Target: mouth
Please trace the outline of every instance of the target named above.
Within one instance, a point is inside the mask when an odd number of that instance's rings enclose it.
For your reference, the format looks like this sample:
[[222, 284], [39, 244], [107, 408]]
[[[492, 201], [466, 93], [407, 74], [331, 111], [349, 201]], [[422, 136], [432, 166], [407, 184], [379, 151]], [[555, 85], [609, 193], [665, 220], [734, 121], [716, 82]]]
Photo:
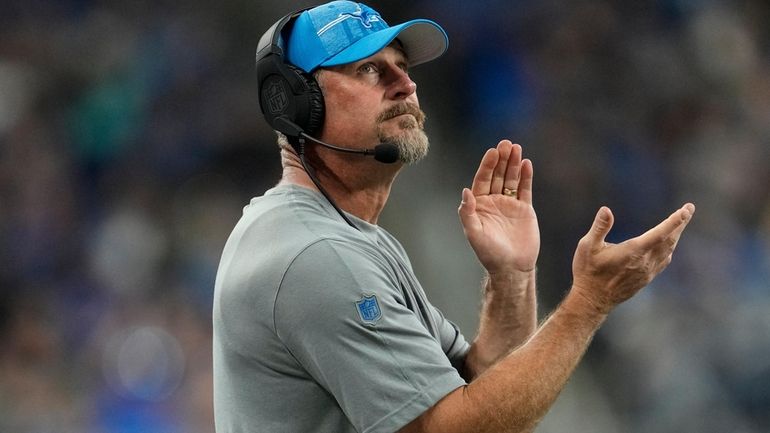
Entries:
[[386, 120], [387, 123], [397, 126], [398, 129], [403, 130], [407, 130], [416, 128], [420, 128], [419, 122], [416, 116], [410, 113], [404, 113], [392, 117]]
[[[378, 121], [383, 122], [393, 119], [397, 119], [401, 122], [411, 123], [413, 122], [421, 127], [424, 120], [424, 114], [420, 111], [419, 107], [414, 104], [406, 103], [400, 103], [388, 109], [380, 114]], [[405, 114], [411, 116], [411, 119], [404, 118]]]

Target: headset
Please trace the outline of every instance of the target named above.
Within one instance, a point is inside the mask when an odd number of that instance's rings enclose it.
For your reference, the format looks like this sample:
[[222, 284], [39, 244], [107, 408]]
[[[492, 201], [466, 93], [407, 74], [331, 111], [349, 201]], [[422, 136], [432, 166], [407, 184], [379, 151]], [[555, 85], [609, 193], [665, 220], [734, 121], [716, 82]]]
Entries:
[[302, 133], [312, 136], [319, 132], [324, 122], [325, 106], [323, 94], [315, 78], [311, 75], [285, 61], [282, 37], [283, 33], [301, 13], [310, 8], [304, 8], [289, 14], [280, 19], [269, 28], [260, 39], [257, 47], [256, 60], [260, 107], [265, 118], [269, 125], [289, 137], [294, 147]]

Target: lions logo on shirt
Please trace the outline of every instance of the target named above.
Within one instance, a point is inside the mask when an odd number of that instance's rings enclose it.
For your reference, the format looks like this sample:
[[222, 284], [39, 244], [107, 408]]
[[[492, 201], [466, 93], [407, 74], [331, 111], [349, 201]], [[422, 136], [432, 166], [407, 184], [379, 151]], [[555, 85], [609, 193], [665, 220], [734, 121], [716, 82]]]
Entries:
[[364, 323], [375, 323], [382, 315], [376, 295], [364, 295], [362, 299], [356, 303], [356, 305], [359, 316]]

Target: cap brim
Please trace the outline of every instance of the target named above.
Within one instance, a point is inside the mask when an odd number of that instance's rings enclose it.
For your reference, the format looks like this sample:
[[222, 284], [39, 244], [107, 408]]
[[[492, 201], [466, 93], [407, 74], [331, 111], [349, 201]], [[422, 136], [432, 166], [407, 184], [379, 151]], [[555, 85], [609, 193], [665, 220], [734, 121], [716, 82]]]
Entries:
[[391, 43], [394, 39], [398, 38], [402, 45], [410, 66], [418, 65], [434, 59], [440, 56], [448, 49], [448, 37], [442, 28], [435, 22], [425, 19], [416, 19], [380, 31], [366, 36], [335, 55], [324, 61], [318, 66], [333, 66], [351, 63], [370, 57]]

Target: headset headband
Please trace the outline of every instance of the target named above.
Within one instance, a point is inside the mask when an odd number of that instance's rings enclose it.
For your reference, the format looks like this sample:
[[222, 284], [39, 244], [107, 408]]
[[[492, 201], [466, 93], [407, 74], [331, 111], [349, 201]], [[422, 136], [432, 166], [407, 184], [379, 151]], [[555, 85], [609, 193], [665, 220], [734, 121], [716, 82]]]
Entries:
[[305, 8], [286, 15], [273, 24], [262, 36], [258, 43], [256, 57], [257, 62], [269, 54], [277, 54], [283, 58], [284, 54], [281, 44], [281, 40], [283, 30], [287, 23], [297, 17], [308, 8]]

